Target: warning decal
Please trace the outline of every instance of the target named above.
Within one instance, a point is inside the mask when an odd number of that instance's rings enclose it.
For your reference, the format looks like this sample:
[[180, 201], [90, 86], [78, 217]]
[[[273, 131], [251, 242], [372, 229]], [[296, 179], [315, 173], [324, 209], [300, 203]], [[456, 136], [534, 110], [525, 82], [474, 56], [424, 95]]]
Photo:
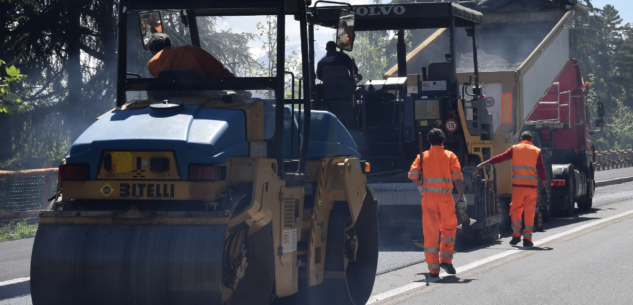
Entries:
[[422, 91], [442, 91], [447, 90], [447, 82], [445, 81], [423, 81], [422, 84]]
[[513, 94], [510, 93], [506, 94], [502, 94], [501, 115], [501, 123], [512, 123], [512, 95]]
[[296, 251], [297, 247], [297, 240], [296, 236], [297, 230], [295, 229], [291, 229], [293, 230], [283, 230], [283, 239], [282, 243], [283, 249], [283, 253], [293, 252]]

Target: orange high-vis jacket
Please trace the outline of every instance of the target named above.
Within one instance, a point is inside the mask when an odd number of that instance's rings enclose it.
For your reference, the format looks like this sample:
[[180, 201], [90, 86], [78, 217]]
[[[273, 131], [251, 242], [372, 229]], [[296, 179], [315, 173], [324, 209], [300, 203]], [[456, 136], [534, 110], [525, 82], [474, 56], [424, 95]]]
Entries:
[[422, 166], [420, 166], [420, 156], [419, 154], [411, 166], [408, 177], [411, 179], [419, 179], [419, 175], [423, 174], [423, 192], [446, 193], [452, 193], [453, 187], [453, 180], [463, 180], [460, 164], [455, 154], [438, 145], [433, 145], [431, 149], [423, 153], [422, 162]]
[[513, 155], [512, 156], [512, 184], [516, 185], [538, 186], [538, 179], [537, 160], [540, 155], [541, 150], [528, 141], [523, 141], [516, 145], [512, 146]]
[[195, 70], [199, 73], [201, 77], [224, 78], [234, 78], [234, 74], [229, 71], [213, 56], [204, 50], [195, 46], [188, 45], [179, 47], [165, 48], [157, 53], [148, 63], [148, 70], [156, 79], [162, 70], [185, 69]]

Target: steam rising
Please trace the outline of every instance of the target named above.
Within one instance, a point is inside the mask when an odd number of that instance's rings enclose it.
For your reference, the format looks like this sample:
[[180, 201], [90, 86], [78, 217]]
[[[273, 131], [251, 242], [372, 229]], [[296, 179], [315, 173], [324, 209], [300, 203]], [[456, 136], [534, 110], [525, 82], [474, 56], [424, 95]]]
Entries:
[[[532, 52], [553, 28], [554, 24], [550, 24], [541, 22], [528, 22], [530, 23], [508, 24], [486, 24], [477, 27], [478, 61], [480, 72], [506, 71], [512, 71], [518, 69], [521, 64], [527, 59]], [[458, 55], [458, 72], [471, 72], [475, 69], [473, 67], [472, 37], [468, 37], [464, 31], [457, 31], [456, 51]]]

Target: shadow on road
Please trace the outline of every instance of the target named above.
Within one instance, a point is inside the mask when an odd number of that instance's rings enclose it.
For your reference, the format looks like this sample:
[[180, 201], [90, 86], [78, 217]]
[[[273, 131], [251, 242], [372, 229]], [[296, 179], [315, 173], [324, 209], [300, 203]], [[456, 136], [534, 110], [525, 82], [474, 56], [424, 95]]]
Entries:
[[[604, 209], [593, 209], [584, 211], [576, 210], [576, 213], [572, 216], [567, 217], [563, 216], [554, 216], [548, 221], [544, 223], [544, 231], [542, 232], [547, 232], [548, 229], [553, 229], [559, 227], [585, 222], [598, 219], [600, 218], [595, 217], [589, 217], [589, 215], [599, 213], [597, 212]], [[512, 233], [511, 228], [504, 228], [501, 232], [501, 238], [511, 237]], [[541, 232], [535, 230], [535, 235]]]
[[[379, 211], [380, 249], [381, 252], [422, 252], [423, 250], [415, 246], [411, 240], [423, 239], [422, 233], [421, 210], [419, 206], [382, 206]], [[598, 217], [591, 217], [601, 210], [608, 210], [611, 208], [594, 208], [586, 211], [581, 211], [576, 208], [576, 215], [569, 217], [553, 217], [549, 221], [544, 223], [544, 232], [550, 229], [577, 224], [599, 219]], [[478, 249], [483, 246], [489, 247], [502, 244], [500, 240], [490, 240], [472, 243], [468, 243], [458, 240], [455, 245], [455, 251], [460, 252], [467, 253]], [[510, 228], [505, 228], [500, 234], [500, 238], [506, 238], [511, 236], [512, 232]], [[534, 234], [538, 238], [539, 231], [535, 231]]]
[[16, 297], [30, 294], [30, 281], [23, 282], [2, 286], [0, 286], [0, 301], [7, 299], [14, 298]]
[[447, 275], [443, 277], [439, 278], [431, 278], [429, 277], [429, 273], [419, 273], [415, 275], [424, 275], [426, 279], [421, 279], [414, 282], [426, 282], [428, 287], [428, 283], [454, 284], [467, 284], [472, 282], [476, 279], [463, 279], [455, 275]]
[[516, 245], [518, 246], [513, 246], [513, 248], [518, 250], [533, 251], [550, 251], [554, 249], [550, 247], [524, 247], [520, 246]]

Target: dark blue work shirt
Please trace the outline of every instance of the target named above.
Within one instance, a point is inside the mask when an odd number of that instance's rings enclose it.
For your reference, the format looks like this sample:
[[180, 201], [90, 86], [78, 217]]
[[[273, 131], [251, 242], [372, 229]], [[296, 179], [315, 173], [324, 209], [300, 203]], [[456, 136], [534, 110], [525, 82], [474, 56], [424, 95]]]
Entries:
[[346, 66], [350, 72], [355, 72], [351, 75], [356, 74], [358, 70], [353, 61], [348, 55], [342, 52], [334, 51], [328, 51], [324, 57], [318, 62], [316, 74], [318, 79], [322, 80], [323, 68], [327, 66]]

